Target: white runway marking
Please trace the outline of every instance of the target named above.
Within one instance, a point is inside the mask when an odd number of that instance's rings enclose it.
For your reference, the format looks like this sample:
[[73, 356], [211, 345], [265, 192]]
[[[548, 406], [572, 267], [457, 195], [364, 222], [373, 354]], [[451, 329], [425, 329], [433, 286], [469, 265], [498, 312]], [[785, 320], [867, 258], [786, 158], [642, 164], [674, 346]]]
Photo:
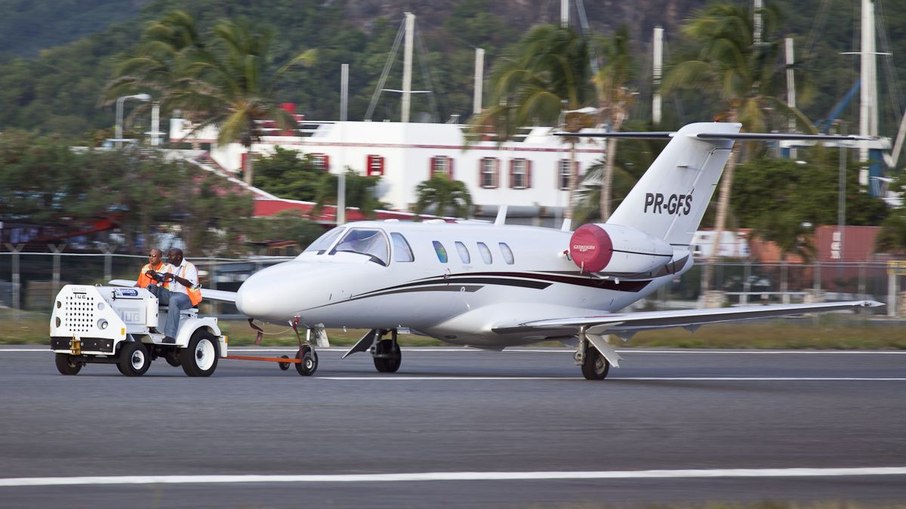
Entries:
[[[850, 382], [864, 381], [869, 382], [906, 382], [906, 377], [752, 377], [624, 377], [615, 376], [608, 377], [607, 382], [631, 381], [677, 381], [734, 382], [738, 381], [749, 382], [831, 382], [835, 381]], [[503, 376], [397, 376], [391, 375], [369, 376], [321, 376], [315, 375], [312, 379], [338, 381], [383, 381], [387, 382], [418, 381], [525, 381], [568, 380], [586, 382], [584, 378], [575, 376], [555, 377]]]
[[291, 475], [191, 475], [125, 476], [55, 477], [23, 478], [0, 478], [0, 487], [19, 487], [81, 485], [179, 484], [275, 483], [325, 483], [372, 482], [459, 481], [553, 480], [663, 479], [730, 478], [776, 478], [878, 476], [895, 476], [906, 475], [906, 467], [869, 467], [865, 468], [792, 468], [770, 469], [700, 469], [678, 470], [604, 471], [503, 472], [434, 472], [412, 473], [357, 474]]
[[[818, 355], [906, 355], [906, 350], [884, 350], [880, 351], [864, 350], [775, 350], [703, 349], [645, 349], [621, 348], [616, 351], [623, 354], [702, 355]], [[404, 347], [401, 351], [413, 353], [433, 353], [437, 352], [454, 353], [482, 353], [486, 350], [463, 347]], [[239, 353], [293, 353], [297, 350], [290, 347], [231, 347], [228, 351]], [[499, 353], [539, 353], [543, 354], [556, 353], [573, 353], [574, 349], [557, 347], [541, 348], [527, 348], [516, 347], [506, 349]], [[0, 347], [0, 353], [42, 352], [53, 353], [48, 347]], [[316, 349], [320, 352], [346, 352], [349, 347], [329, 347]]]

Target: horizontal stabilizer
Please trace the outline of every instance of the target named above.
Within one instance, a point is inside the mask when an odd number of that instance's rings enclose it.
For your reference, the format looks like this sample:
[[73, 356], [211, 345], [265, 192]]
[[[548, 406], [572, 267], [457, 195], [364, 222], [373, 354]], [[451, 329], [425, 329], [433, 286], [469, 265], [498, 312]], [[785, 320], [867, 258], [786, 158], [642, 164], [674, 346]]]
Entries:
[[[725, 133], [717, 132], [711, 133], [703, 132], [692, 134], [691, 137], [702, 139], [752, 140], [799, 140], [822, 141], [834, 141], [838, 140], [861, 141], [870, 140], [875, 138], [852, 135], [838, 135], [791, 133]], [[664, 131], [638, 132], [602, 132], [598, 131], [585, 133], [581, 132], [576, 133], [560, 132], [552, 133], [556, 136], [577, 136], [585, 138], [617, 138], [640, 139], [665, 139], [674, 137], [678, 132]]]

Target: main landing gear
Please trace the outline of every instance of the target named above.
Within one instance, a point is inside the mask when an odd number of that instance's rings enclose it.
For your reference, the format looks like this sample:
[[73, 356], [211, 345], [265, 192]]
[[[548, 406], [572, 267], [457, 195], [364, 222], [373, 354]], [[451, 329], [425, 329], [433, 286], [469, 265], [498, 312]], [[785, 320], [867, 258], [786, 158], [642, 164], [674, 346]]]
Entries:
[[609, 343], [605, 336], [587, 333], [584, 327], [578, 332], [578, 346], [574, 357], [577, 365], [581, 366], [582, 375], [588, 380], [602, 380], [607, 377], [611, 364], [618, 368], [620, 357]]
[[[383, 373], [393, 373], [397, 372], [401, 365], [401, 351], [398, 342], [398, 333], [397, 329], [372, 329], [367, 333], [348, 351], [341, 357], [344, 358], [354, 353], [370, 350], [376, 370]], [[391, 333], [390, 339], [384, 339], [384, 334]]]

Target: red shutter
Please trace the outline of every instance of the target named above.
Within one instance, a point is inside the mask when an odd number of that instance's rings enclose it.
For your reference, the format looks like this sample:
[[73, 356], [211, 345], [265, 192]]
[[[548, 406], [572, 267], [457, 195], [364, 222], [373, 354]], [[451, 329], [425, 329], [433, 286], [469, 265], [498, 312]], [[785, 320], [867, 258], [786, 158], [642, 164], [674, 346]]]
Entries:
[[479, 159], [478, 162], [478, 179], [477, 181], [479, 185], [479, 187], [486, 187], [484, 186], [483, 175], [483, 170], [482, 172], [485, 159]]
[[366, 174], [369, 176], [377, 175], [382, 177], [384, 175], [385, 163], [384, 157], [377, 155], [368, 155], [366, 159]]
[[428, 178], [430, 179], [434, 177], [434, 172], [436, 157], [431, 157], [429, 161], [429, 174]]
[[447, 164], [448, 162], [447, 175], [451, 181], [454, 179], [454, 161], [452, 157], [447, 156], [446, 158]]
[[526, 163], [526, 188], [531, 188], [532, 186], [532, 168], [533, 164], [531, 160], [527, 160]]

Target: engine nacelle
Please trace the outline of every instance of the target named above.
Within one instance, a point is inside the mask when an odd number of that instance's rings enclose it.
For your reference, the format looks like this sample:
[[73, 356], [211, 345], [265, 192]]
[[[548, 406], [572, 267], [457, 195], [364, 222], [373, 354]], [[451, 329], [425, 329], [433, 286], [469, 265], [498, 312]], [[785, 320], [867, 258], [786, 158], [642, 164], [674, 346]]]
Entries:
[[621, 277], [650, 276], [671, 262], [674, 254], [673, 247], [663, 239], [657, 238], [627, 226], [597, 223], [583, 225], [574, 232], [570, 240], [569, 247], [570, 259], [584, 272], [600, 273]]

